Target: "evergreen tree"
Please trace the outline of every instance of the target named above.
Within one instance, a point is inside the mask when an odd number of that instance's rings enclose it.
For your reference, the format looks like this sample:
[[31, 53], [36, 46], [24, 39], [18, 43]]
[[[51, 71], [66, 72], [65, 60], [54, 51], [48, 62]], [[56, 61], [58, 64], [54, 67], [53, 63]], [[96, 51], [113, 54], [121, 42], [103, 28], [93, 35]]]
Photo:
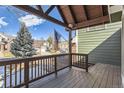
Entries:
[[49, 44], [50, 46], [52, 43], [52, 37], [50, 35], [47, 40], [47, 41]]
[[36, 54], [36, 50], [33, 48], [32, 43], [33, 45], [33, 40], [31, 35], [28, 31], [28, 30], [23, 22], [21, 25], [21, 29], [20, 30], [17, 34], [17, 37], [14, 39], [12, 44], [11, 45], [11, 50], [10, 50], [13, 55], [15, 55], [15, 57], [22, 57], [23, 58], [30, 57]]

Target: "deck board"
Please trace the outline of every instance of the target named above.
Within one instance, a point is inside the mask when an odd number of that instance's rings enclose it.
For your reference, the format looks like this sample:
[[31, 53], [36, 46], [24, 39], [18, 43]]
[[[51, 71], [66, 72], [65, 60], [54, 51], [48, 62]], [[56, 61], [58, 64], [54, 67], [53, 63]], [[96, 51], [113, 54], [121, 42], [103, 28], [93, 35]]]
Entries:
[[96, 76], [94, 80], [95, 81], [93, 85], [94, 89], [95, 88], [99, 87], [99, 85], [103, 76], [104, 72], [105, 69], [104, 69], [106, 65], [98, 66], [101, 68], [99, 68]]
[[89, 72], [88, 73], [81, 69], [74, 67], [70, 70], [67, 68], [66, 67], [65, 71], [63, 70], [59, 72], [58, 71], [58, 75], [56, 78], [54, 74], [48, 77], [44, 77], [46, 78], [48, 79], [41, 79], [37, 81], [30, 84], [30, 87], [36, 88], [34, 87], [41, 88], [100, 88], [98, 87], [103, 88], [118, 88], [122, 87], [121, 80], [121, 76], [120, 67], [118, 66], [108, 64], [104, 64], [98, 63], [97, 64], [89, 68]]
[[87, 75], [86, 74], [86, 79], [84, 84], [83, 85], [80, 81], [81, 85], [78, 87], [82, 88], [80, 87], [92, 87], [93, 83], [94, 85], [95, 78], [97, 74], [97, 73], [99, 70], [101, 66], [100, 65], [102, 64], [98, 64], [97, 63], [96, 68], [91, 69]]
[[113, 66], [111, 65], [109, 69], [108, 77], [106, 85], [107, 88], [110, 88], [112, 86], [113, 76]]
[[107, 65], [105, 69], [104, 67], [105, 71], [105, 73], [104, 74], [101, 82], [99, 87], [101, 88], [105, 88], [106, 87], [107, 79], [108, 79], [109, 67], [111, 66]]

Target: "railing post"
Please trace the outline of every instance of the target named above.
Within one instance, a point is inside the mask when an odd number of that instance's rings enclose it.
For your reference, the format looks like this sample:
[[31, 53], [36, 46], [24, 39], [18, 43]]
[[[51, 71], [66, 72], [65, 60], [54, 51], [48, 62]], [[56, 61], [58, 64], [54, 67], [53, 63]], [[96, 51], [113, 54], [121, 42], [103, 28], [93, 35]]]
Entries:
[[72, 68], [72, 54], [69, 53], [69, 65], [70, 63], [69, 67]]
[[86, 72], [88, 72], [88, 55], [86, 55]]
[[55, 63], [55, 75], [57, 78], [57, 60], [56, 56], [54, 57]]
[[24, 64], [24, 80], [26, 88], [30, 87], [29, 86], [29, 61], [25, 61]]
[[69, 65], [70, 63], [69, 67], [72, 68], [72, 42], [71, 44], [72, 38], [72, 31], [70, 29], [69, 34]]

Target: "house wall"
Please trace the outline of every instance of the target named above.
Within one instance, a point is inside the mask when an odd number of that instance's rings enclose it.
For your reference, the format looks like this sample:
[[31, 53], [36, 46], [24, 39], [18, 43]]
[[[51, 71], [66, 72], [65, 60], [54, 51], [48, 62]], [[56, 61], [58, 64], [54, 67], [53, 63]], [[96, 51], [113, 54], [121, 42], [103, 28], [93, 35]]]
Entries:
[[120, 34], [122, 25], [122, 22], [115, 22], [117, 23], [113, 23], [102, 25], [96, 26], [88, 28], [80, 29], [78, 32], [77, 36], [78, 38], [77, 37], [78, 45], [78, 52], [80, 53], [89, 54], [89, 62], [92, 63], [105, 63], [119, 65], [121, 64], [121, 38]]

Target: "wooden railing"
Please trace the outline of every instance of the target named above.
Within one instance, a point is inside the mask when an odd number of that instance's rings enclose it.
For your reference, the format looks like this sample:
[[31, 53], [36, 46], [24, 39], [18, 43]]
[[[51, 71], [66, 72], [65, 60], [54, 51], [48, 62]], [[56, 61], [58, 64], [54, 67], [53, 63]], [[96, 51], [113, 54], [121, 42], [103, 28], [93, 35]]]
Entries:
[[72, 53], [72, 66], [78, 67], [79, 68], [86, 69], [86, 72], [88, 72], [88, 55], [86, 54]]
[[84, 54], [71, 54], [71, 63], [69, 62], [70, 60], [70, 55], [68, 54], [59, 54], [57, 55], [53, 55], [37, 57], [28, 58], [20, 59], [16, 59], [1, 61], [0, 64], [0, 75], [3, 77], [0, 80], [1, 83], [3, 88], [10, 87], [20, 87], [24, 86], [28, 87], [31, 82], [35, 81], [51, 74], [55, 73], [55, 76], [57, 76], [57, 73], [58, 71], [68, 67], [73, 66], [81, 68], [86, 69], [87, 73], [88, 71], [88, 56]]

